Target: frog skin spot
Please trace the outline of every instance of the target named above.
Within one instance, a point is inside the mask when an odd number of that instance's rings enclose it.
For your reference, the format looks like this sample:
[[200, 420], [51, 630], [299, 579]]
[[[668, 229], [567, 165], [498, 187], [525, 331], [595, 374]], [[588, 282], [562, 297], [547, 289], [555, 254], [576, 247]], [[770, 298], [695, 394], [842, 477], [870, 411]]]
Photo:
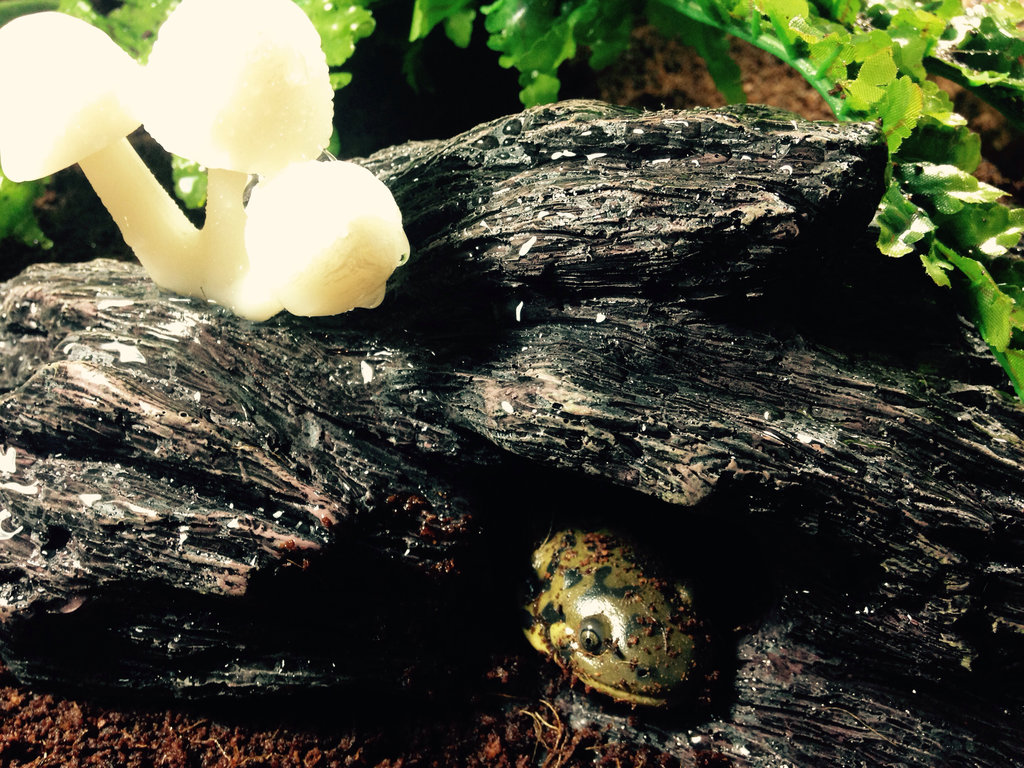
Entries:
[[531, 621], [525, 633], [531, 644], [592, 689], [632, 705], [665, 706], [697, 677], [697, 660], [704, 631], [695, 614], [690, 588], [646, 571], [642, 559], [630, 544], [606, 531], [588, 532], [571, 528], [549, 536], [534, 552], [533, 567], [540, 585], [527, 609]]

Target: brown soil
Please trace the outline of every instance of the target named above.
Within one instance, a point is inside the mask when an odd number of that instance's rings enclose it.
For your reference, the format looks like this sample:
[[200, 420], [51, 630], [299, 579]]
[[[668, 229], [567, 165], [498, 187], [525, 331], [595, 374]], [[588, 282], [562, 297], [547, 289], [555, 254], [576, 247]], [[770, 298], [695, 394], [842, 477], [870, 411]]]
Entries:
[[[641, 27], [634, 32], [632, 46], [616, 65], [599, 73], [596, 79], [601, 98], [611, 102], [655, 109], [663, 107], [684, 109], [700, 106], [724, 106], [726, 102], [715, 86], [702, 60], [693, 49], [674, 40], [667, 40], [651, 27]], [[791, 111], [811, 120], [832, 120], [832, 113], [824, 102], [793, 69], [767, 53], [740, 41], [732, 40], [731, 51], [743, 74], [743, 88], [749, 102], [771, 105]]]
[[[153, 768], [304, 768], [448, 766], [542, 766], [552, 768], [583, 766], [649, 766], [676, 765], [679, 761], [650, 748], [623, 745], [596, 730], [570, 728], [554, 705], [543, 697], [506, 696], [445, 709], [441, 715], [431, 710], [415, 718], [393, 714], [368, 724], [365, 717], [322, 713], [307, 722], [296, 722], [295, 713], [268, 705], [263, 711], [239, 713], [225, 704], [207, 712], [178, 708], [105, 707], [94, 702], [30, 691], [14, 682], [0, 667], [0, 766], [7, 768], [76, 768], [80, 767]], [[710, 752], [699, 759], [702, 766], [719, 765]]]

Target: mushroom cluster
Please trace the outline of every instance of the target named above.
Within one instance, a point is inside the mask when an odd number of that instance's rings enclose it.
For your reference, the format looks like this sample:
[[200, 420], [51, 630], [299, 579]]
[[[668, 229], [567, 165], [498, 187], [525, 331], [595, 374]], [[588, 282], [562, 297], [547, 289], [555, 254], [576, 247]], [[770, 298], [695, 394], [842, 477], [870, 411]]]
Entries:
[[[160, 29], [146, 65], [138, 64], [103, 32], [74, 17], [50, 11], [18, 17], [0, 29], [0, 91], [0, 168], [13, 181], [36, 180], [78, 163], [152, 280], [169, 291], [214, 301], [251, 320], [264, 320], [283, 310], [306, 316], [329, 315], [380, 304], [389, 275], [408, 258], [409, 248], [397, 204], [387, 187], [363, 167], [341, 161], [320, 162], [333, 130], [333, 97], [326, 60], [315, 27], [292, 0], [182, 0]], [[141, 125], [169, 151], [202, 164], [208, 170], [208, 200], [204, 225], [197, 230], [139, 157], [126, 137]], [[27, 51], [52, 51], [27, 70], [19, 66]]]

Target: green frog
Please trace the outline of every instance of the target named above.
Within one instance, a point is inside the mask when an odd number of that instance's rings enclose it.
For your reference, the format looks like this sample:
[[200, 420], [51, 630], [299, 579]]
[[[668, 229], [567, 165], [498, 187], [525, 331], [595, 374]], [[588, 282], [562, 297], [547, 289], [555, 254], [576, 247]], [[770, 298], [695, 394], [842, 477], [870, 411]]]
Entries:
[[607, 531], [569, 529], [551, 535], [533, 552], [533, 568], [538, 579], [533, 600], [525, 607], [531, 619], [525, 633], [531, 644], [588, 687], [630, 705], [665, 706], [702, 676], [697, 666], [708, 634], [697, 615], [689, 586], [660, 577], [628, 542]]

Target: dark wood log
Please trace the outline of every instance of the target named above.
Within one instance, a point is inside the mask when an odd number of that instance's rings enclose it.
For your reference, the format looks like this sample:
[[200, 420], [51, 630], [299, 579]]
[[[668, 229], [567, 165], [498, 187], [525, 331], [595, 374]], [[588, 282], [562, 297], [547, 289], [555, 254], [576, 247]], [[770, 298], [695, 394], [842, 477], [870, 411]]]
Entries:
[[[393, 188], [416, 251], [380, 309], [320, 321], [283, 317], [255, 326], [208, 305], [161, 294], [130, 264], [35, 266], [5, 286], [0, 354], [3, 540], [0, 545], [0, 650], [21, 680], [189, 696], [321, 689], [458, 670], [473, 688], [496, 658], [533, 657], [516, 636], [515, 587], [535, 533], [564, 520], [612, 522], [671, 555], [694, 582], [715, 627], [718, 679], [708, 710], [637, 719], [570, 690], [558, 698], [568, 723], [609, 728], [608, 737], [657, 747], [691, 765], [1020, 765], [1024, 754], [1024, 495], [1022, 411], [969, 329], [912, 265], [882, 260], [865, 231], [881, 191], [886, 151], [872, 126], [814, 124], [758, 109], [638, 114], [592, 103], [569, 103], [495, 121], [454, 139], [394, 147], [364, 161]], [[516, 695], [541, 695], [535, 678], [523, 673]]]

